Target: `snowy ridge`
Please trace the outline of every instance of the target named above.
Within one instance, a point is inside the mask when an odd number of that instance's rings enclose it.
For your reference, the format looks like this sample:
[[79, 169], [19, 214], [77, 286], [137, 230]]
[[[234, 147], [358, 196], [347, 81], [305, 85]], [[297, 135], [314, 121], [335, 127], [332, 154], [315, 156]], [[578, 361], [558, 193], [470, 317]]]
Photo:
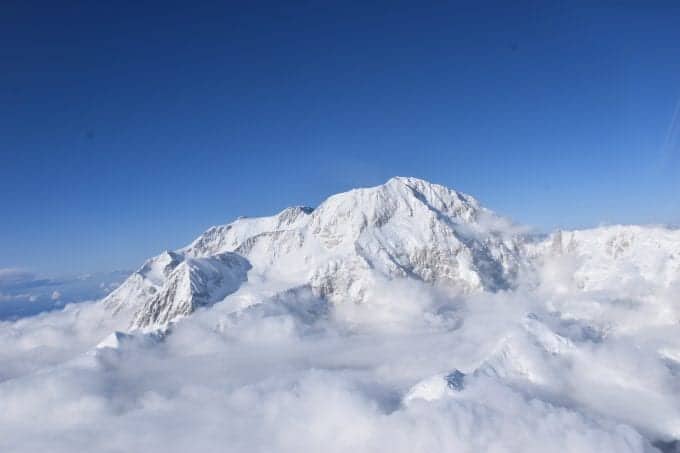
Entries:
[[215, 303], [234, 291], [247, 279], [247, 273], [250, 268], [249, 263], [239, 255], [228, 252], [204, 258], [191, 258], [172, 252], [165, 252], [155, 258], [148, 261], [116, 290], [104, 299], [105, 306], [117, 314], [122, 312], [131, 315], [130, 328], [148, 330], [163, 327], [169, 323], [196, 310], [197, 308]]
[[180, 317], [188, 315], [200, 307], [206, 306], [221, 300], [227, 295], [235, 291], [246, 278], [247, 272], [250, 268], [249, 263], [238, 255], [230, 253], [224, 253], [205, 258], [186, 258], [176, 266], [168, 276], [161, 289], [148, 299], [144, 303], [136, 313], [132, 322], [132, 327], [143, 329], [164, 326]]
[[179, 250], [179, 252], [190, 256], [201, 257], [212, 255], [227, 251], [234, 251], [249, 239], [265, 233], [269, 234], [294, 229], [305, 224], [307, 216], [313, 211], [312, 207], [288, 207], [275, 216], [258, 218], [240, 218], [233, 222], [225, 225], [211, 227], [185, 248]]

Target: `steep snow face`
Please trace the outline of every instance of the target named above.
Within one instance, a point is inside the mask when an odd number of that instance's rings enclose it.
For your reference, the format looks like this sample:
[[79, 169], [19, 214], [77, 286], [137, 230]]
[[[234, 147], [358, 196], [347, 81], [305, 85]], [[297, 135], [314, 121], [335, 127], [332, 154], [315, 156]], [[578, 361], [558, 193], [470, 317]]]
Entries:
[[250, 264], [242, 257], [233, 253], [225, 253], [203, 258], [190, 258], [171, 252], [166, 252], [148, 261], [121, 286], [104, 300], [104, 304], [115, 312], [124, 312], [132, 318], [130, 327], [134, 329], [151, 330], [165, 326], [169, 323], [196, 310], [197, 308], [215, 303], [234, 291], [246, 280]]
[[457, 288], [465, 292], [483, 289], [490, 290], [504, 289], [513, 285], [519, 266], [517, 237], [506, 235], [501, 227], [511, 224], [483, 207], [473, 197], [414, 178], [393, 178], [384, 185], [367, 189], [359, 189], [331, 197], [314, 211], [307, 232], [325, 253], [341, 257], [329, 260], [317, 269], [313, 279], [324, 292], [334, 293], [328, 287], [340, 281], [354, 282], [359, 269], [370, 269], [389, 278], [409, 277]]
[[520, 267], [520, 242], [509, 222], [484, 208], [473, 197], [415, 178], [394, 178], [381, 186], [354, 190], [330, 197], [317, 208], [291, 207], [274, 216], [261, 218], [241, 218], [230, 224], [211, 228], [186, 247], [175, 252], [167, 252], [149, 261], [106, 300], [107, 305], [118, 311], [129, 306], [136, 306], [133, 325], [142, 328], [163, 324], [191, 312], [196, 303], [187, 301], [204, 300], [203, 295], [193, 297], [196, 285], [180, 284], [180, 280], [190, 281], [187, 270], [191, 259], [203, 259], [226, 253], [233, 253], [246, 258], [260, 279], [279, 282], [282, 289], [308, 285], [320, 296], [335, 302], [365, 302], [367, 293], [379, 283], [398, 278], [410, 278], [452, 288], [463, 293], [482, 290], [493, 291], [512, 287]]
[[137, 312], [132, 323], [133, 328], [147, 329], [161, 327], [181, 317], [188, 315], [200, 307], [210, 305], [221, 300], [236, 290], [247, 278], [247, 273], [251, 265], [241, 256], [231, 253], [224, 253], [206, 258], [187, 258], [176, 266], [174, 270], [170, 273], [162, 288], [141, 307]]
[[106, 307], [110, 309], [116, 314], [123, 312], [127, 312], [136, 310], [142, 302], [154, 296], [159, 290], [165, 282], [170, 274], [184, 258], [182, 255], [169, 251], [165, 251], [159, 255], [146, 261], [137, 271], [132, 274], [115, 290], [108, 295], [103, 301]]

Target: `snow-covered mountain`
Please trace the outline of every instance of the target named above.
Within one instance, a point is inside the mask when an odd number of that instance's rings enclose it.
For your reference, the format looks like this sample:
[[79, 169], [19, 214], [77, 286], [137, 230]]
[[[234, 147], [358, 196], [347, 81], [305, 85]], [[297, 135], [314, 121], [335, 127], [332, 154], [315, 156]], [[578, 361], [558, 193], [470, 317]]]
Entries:
[[187, 246], [173, 252], [168, 251], [148, 261], [103, 301], [114, 314], [129, 316], [131, 328], [149, 330], [161, 327], [202, 307], [224, 300], [248, 280], [263, 282], [282, 291], [303, 286], [311, 288], [315, 295], [337, 304], [369, 303], [367, 295], [381, 283], [397, 279], [414, 279], [464, 294], [485, 291], [496, 292], [532, 282], [532, 274], [556, 272], [571, 272], [576, 288], [597, 289], [617, 278], [618, 270], [634, 267], [642, 277], [670, 285], [677, 281], [680, 268], [680, 232], [662, 228], [640, 227], [603, 227], [590, 230], [558, 232], [542, 239], [524, 234], [525, 230], [480, 205], [473, 197], [420, 179], [396, 177], [377, 187], [356, 189], [329, 197], [318, 208], [290, 207], [271, 217], [238, 219], [231, 223], [210, 228]]
[[201, 306], [217, 302], [238, 288], [238, 283], [245, 281], [248, 270], [262, 279], [278, 282], [282, 290], [307, 285], [318, 295], [336, 303], [360, 303], [376, 281], [410, 278], [448, 287], [463, 293], [483, 290], [495, 291], [515, 286], [521, 264], [521, 238], [508, 221], [484, 208], [471, 196], [415, 178], [393, 178], [381, 186], [354, 190], [330, 197], [317, 208], [291, 207], [274, 216], [261, 218], [240, 218], [229, 224], [211, 228], [187, 246], [174, 252], [166, 252], [148, 261], [103, 302], [115, 313], [129, 312], [131, 327], [145, 329], [163, 326]]

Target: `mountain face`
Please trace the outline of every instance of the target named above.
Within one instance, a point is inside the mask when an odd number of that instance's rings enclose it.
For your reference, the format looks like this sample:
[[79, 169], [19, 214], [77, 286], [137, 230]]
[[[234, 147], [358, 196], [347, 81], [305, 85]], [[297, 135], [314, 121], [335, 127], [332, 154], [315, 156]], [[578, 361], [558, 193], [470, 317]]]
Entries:
[[171, 322], [191, 313], [200, 307], [207, 306], [219, 301], [234, 291], [245, 281], [250, 265], [242, 256], [232, 253], [223, 253], [203, 258], [194, 258], [172, 252], [166, 252], [148, 261], [104, 300], [105, 305], [115, 313], [126, 312], [131, 318], [130, 327], [134, 329], [146, 329], [164, 326]]
[[[397, 279], [414, 279], [464, 294], [482, 291], [494, 292], [514, 288], [538, 267], [571, 257], [576, 286], [586, 288], [597, 287], [597, 281], [613, 274], [607, 270], [621, 266], [638, 265], [644, 275], [659, 273], [658, 262], [670, 284], [677, 279], [680, 257], [678, 232], [638, 227], [616, 227], [557, 233], [541, 240], [522, 235], [522, 230], [479, 204], [473, 197], [420, 179], [397, 177], [378, 187], [357, 189], [332, 196], [315, 209], [304, 207], [291, 207], [274, 216], [259, 218], [240, 218], [229, 224], [210, 228], [187, 246], [174, 252], [169, 251], [149, 260], [102, 302], [115, 314], [129, 317], [131, 329], [151, 330], [161, 328], [201, 307], [222, 301], [247, 281], [268, 282], [282, 291], [307, 286], [317, 296], [336, 304], [368, 303], [367, 294], [381, 283]], [[632, 264], [639, 249], [644, 249], [646, 256], [659, 256], [658, 261]], [[667, 243], [676, 244], [674, 248], [665, 247]]]

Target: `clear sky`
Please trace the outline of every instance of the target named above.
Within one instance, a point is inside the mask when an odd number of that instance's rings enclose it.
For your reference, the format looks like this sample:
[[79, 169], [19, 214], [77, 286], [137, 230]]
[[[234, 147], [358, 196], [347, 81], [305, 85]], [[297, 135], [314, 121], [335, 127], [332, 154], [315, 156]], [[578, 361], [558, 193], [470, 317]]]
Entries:
[[422, 2], [184, 2], [183, 7], [171, 2], [3, 2], [0, 23], [0, 266], [49, 273], [134, 269], [148, 256], [186, 244], [210, 225], [224, 223], [240, 215], [267, 215], [294, 204], [316, 205], [330, 194], [358, 186], [376, 185], [395, 175], [417, 176], [470, 193], [494, 210], [542, 230], [612, 223], [680, 223], [680, 4], [676, 2], [567, 2], [570, 6], [554, 6], [557, 2], [450, 3], [424, 7]]

